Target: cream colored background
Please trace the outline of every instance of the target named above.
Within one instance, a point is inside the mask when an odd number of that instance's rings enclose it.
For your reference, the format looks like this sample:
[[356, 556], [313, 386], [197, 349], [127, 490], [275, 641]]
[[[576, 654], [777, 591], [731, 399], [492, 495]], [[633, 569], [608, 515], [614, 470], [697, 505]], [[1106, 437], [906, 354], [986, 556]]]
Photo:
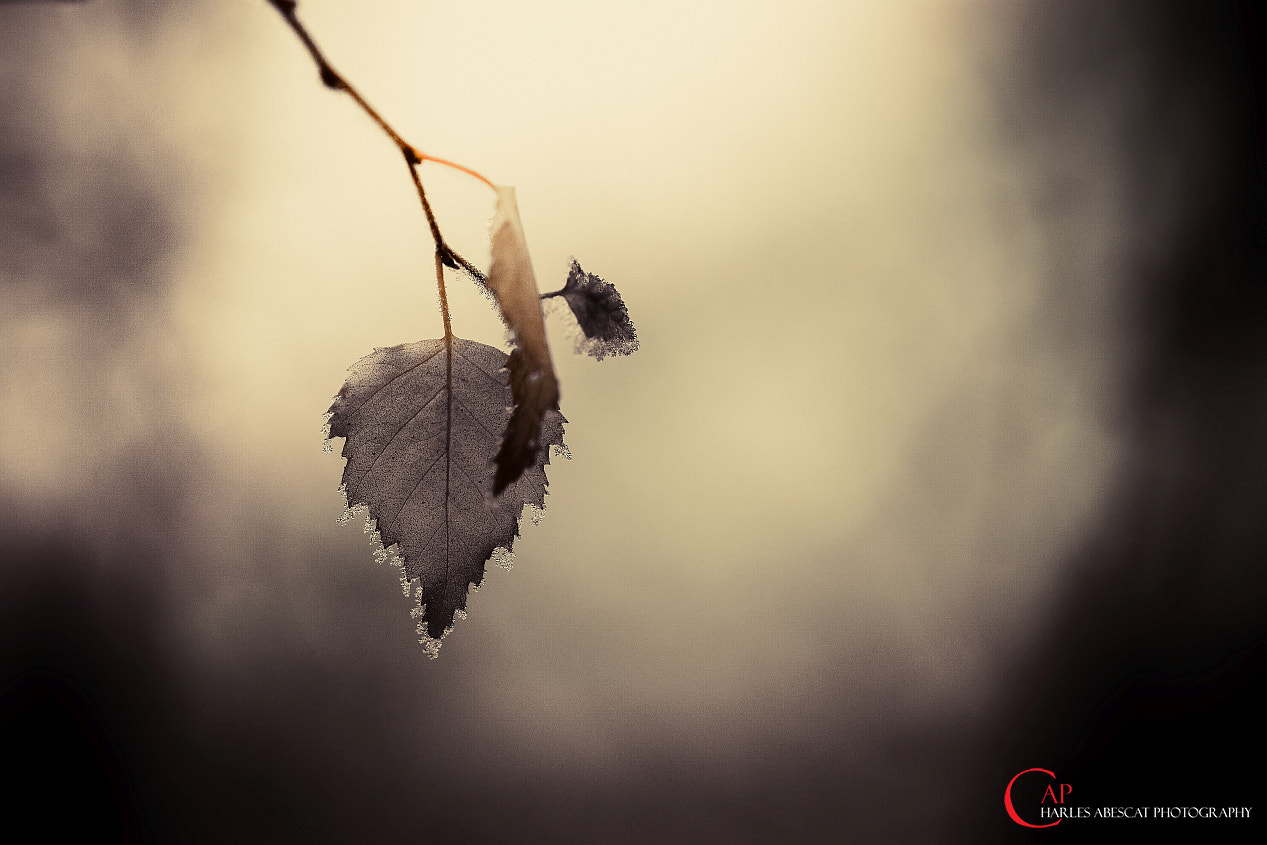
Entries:
[[[120, 149], [144, 162], [155, 191], [179, 196], [179, 241], [166, 266], [172, 286], [134, 309], [126, 346], [91, 362], [75, 351], [95, 318], [31, 302], [6, 318], [1, 473], [17, 525], [75, 524], [105, 547], [154, 520], [128, 503], [128, 454], [168, 431], [187, 431], [197, 447], [183, 494], [153, 531], [166, 552], [179, 646], [194, 666], [232, 666], [280, 643], [321, 660], [365, 652], [394, 666], [404, 713], [418, 689], [435, 690], [400, 743], [428, 754], [490, 754], [512, 772], [550, 766], [565, 776], [615, 777], [647, 754], [725, 767], [736, 778], [761, 778], [765, 749], [811, 749], [843, 723], [860, 754], [892, 721], [957, 720], [998, 688], [997, 663], [1031, 635], [1061, 574], [1062, 560], [1105, 501], [1120, 456], [1109, 399], [1118, 369], [1109, 271], [1119, 246], [1113, 147], [1091, 136], [1080, 163], [1040, 161], [1001, 111], [1017, 20], [1007, 4], [928, 2], [585, 2], [343, 3], [303, 0], [300, 13], [333, 62], [414, 145], [514, 185], [542, 289], [561, 286], [570, 255], [620, 288], [641, 336], [637, 355], [598, 363], [573, 356], [559, 315], [548, 318], [574, 461], [553, 464], [547, 513], [539, 526], [525, 524], [512, 573], [493, 568], [435, 662], [425, 660], [394, 571], [374, 565], [370, 540], [351, 525], [338, 527], [340, 459], [322, 452], [322, 416], [350, 364], [373, 348], [439, 335], [428, 233], [398, 154], [349, 100], [323, 89], [299, 43], [265, 2], [237, 2], [164, 18], [149, 35], [125, 32], [108, 3], [56, 11], [68, 50], [44, 66], [53, 119], [74, 149]], [[482, 265], [493, 194], [475, 180], [429, 165], [423, 173], [443, 230], [458, 250]], [[502, 330], [484, 300], [460, 278], [450, 283], [456, 332], [498, 344]], [[1043, 205], [1053, 179], [1074, 174], [1083, 189], [1063, 211]]]

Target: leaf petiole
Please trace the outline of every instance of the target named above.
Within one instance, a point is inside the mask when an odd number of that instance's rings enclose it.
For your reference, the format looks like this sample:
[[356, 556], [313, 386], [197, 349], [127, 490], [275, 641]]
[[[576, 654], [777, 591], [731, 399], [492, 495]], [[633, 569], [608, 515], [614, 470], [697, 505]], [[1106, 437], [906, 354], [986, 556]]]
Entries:
[[425, 154], [419, 154], [422, 161], [429, 161], [449, 167], [458, 170], [479, 180], [495, 191], [497, 187], [490, 180], [475, 170], [449, 160]]

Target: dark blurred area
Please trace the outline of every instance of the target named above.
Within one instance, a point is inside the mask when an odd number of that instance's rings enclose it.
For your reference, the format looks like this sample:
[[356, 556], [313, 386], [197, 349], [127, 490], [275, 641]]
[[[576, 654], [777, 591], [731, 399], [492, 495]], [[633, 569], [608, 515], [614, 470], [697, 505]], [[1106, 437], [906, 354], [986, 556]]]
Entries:
[[[686, 769], [650, 750], [613, 779], [582, 782], [566, 771], [502, 768], [497, 749], [454, 750], [418, 706], [444, 695], [440, 679], [418, 681], [376, 650], [366, 608], [329, 620], [325, 653], [280, 636], [262, 643], [249, 662], [192, 664], [181, 639], [187, 608], [168, 591], [183, 563], [166, 542], [201, 458], [195, 435], [169, 426], [157, 446], [116, 443], [105, 421], [106, 479], [39, 512], [0, 488], [0, 756], [5, 774], [0, 805], [11, 826], [103, 842], [1011, 842], [1057, 834], [1083, 840], [1124, 836], [1121, 822], [1029, 832], [1001, 812], [1003, 786], [1021, 769], [1049, 767], [1089, 805], [1254, 805], [1262, 792], [1264, 661], [1267, 657], [1267, 493], [1267, 296], [1264, 291], [1262, 13], [1256, 3], [1047, 2], [1027, 11], [1011, 80], [1001, 94], [1014, 143], [1055, 159], [1105, 125], [1123, 161], [1137, 224], [1116, 282], [1131, 390], [1119, 399], [1129, 467], [1075, 560], [1050, 617], [1033, 620], [1027, 640], [1000, 645], [998, 695], [966, 725], [960, 718], [874, 726], [882, 741], [862, 749], [831, 741], [808, 753], [754, 744], [768, 778], [758, 786], [719, 770]], [[0, 282], [5, 329], [50, 314], [80, 327], [76, 348], [62, 350], [86, 390], [114, 364], [129, 333], [153, 329], [168, 290], [164, 262], [189, 224], [189, 197], [157, 180], [173, 151], [81, 151], [66, 127], [47, 118], [55, 86], [38, 72], [58, 50], [58, 19], [32, 4], [6, 4], [0, 18]], [[1167, 821], [1129, 830], [1152, 839], [1220, 841], [1261, 836], [1262, 826]], [[175, 4], [114, 4], [130, 50], [144, 52]], [[124, 362], [161, 392], [172, 372]], [[364, 585], [351, 573], [335, 589], [355, 608]], [[1051, 214], [1061, 214], [1061, 193], [1078, 187], [1052, 179]], [[844, 717], [823, 736], [843, 737], [854, 727]]]
[[[981, 801], [1026, 767], [1050, 768], [1088, 804], [1151, 806], [1252, 806], [1261, 814], [1267, 627], [1267, 291], [1264, 279], [1263, 8], [1253, 3], [1087, 3], [1051, 3], [1033, 17], [1016, 114], [1020, 135], [1054, 156], [1097, 129], [1106, 108], [1128, 171], [1129, 207], [1137, 224], [1123, 267], [1122, 334], [1130, 340], [1130, 392], [1119, 401], [1129, 441], [1128, 470], [1098, 529], [1074, 556], [1075, 564], [1055, 611], [1007, 665], [1008, 686], [986, 734]], [[1258, 841], [1263, 824], [1154, 821], [1138, 833], [1153, 841]], [[1023, 841], [1052, 831], [1025, 831], [1004, 818], [984, 817], [977, 840]], [[1122, 823], [1066, 824], [1068, 836], [1115, 840], [1127, 834]]]

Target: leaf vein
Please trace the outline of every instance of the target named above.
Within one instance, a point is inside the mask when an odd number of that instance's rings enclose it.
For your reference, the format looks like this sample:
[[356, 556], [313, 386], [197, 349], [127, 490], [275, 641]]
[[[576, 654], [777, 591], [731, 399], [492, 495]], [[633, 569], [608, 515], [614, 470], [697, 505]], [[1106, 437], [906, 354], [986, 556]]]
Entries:
[[498, 440], [498, 434], [489, 428], [478, 415], [455, 397], [454, 405], [464, 411], [467, 415], [484, 429], [495, 442]]
[[484, 494], [483, 489], [476, 481], [475, 482], [459, 462], [457, 466], [462, 475], [471, 485], [477, 494], [482, 498]]
[[410, 366], [398, 373], [382, 385], [377, 388], [355, 409], [346, 414], [349, 418], [367, 407], [372, 400], [382, 391], [399, 379], [409, 373], [432, 360], [439, 354], [439, 349], [422, 360]]
[[420, 476], [418, 481], [411, 490], [402, 502], [400, 506], [392, 517], [393, 521], [397, 519], [429, 474], [435, 467], [443, 455], [438, 453], [436, 457], [432, 462]]
[[462, 353], [460, 350], [453, 350], [459, 355], [476, 370], [504, 387], [507, 383], [497, 375], [486, 370], [476, 362]]
[[387, 441], [371, 463], [368, 469], [357, 479], [358, 485], [369, 479], [378, 461], [386, 452], [404, 429], [418, 417], [445, 388], [441, 386], [416, 412], [403, 422]]

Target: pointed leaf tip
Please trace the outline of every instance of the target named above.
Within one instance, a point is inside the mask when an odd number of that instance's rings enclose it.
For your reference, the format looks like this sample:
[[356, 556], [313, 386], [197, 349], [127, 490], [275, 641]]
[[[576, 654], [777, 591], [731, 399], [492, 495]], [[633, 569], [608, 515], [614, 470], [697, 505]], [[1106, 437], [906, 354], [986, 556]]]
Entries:
[[544, 507], [549, 446], [562, 446], [564, 418], [554, 409], [542, 413], [535, 436], [541, 445], [516, 480], [494, 499], [491, 495], [493, 468], [489, 460], [508, 421], [512, 387], [508, 384], [507, 355], [494, 347], [455, 337], [450, 345], [439, 339], [378, 350], [356, 362], [330, 409], [330, 435], [345, 438], [343, 484], [348, 506], [366, 505], [384, 550], [394, 547], [406, 582], [418, 582], [417, 596], [422, 617], [421, 634], [438, 641], [452, 625], [456, 614], [465, 607], [469, 586], [482, 582], [486, 562], [500, 549], [511, 551], [523, 506]]
[[540, 371], [532, 369], [521, 349], [513, 349], [507, 361], [506, 369], [513, 400], [514, 411], [506, 428], [505, 437], [494, 460], [496, 467], [493, 492], [496, 497], [525, 470], [532, 466], [547, 444], [543, 445], [541, 436], [542, 420], [549, 411], [557, 411], [557, 386], [552, 392], [542, 384], [543, 377]]

